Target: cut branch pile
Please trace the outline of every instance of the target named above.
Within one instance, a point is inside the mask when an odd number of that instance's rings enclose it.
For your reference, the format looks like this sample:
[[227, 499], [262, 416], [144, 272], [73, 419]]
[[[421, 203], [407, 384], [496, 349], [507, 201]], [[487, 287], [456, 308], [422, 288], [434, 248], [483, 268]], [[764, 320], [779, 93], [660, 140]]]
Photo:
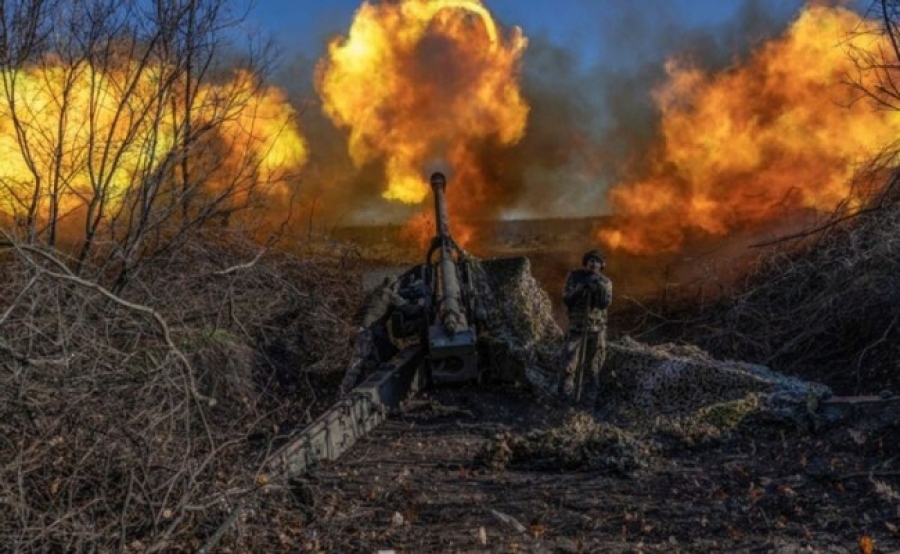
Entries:
[[[196, 551], [231, 514], [242, 514], [230, 537], [278, 538], [297, 516], [289, 510], [289, 502], [272, 502], [264, 518], [262, 505], [278, 492], [261, 488], [266, 478], [257, 474], [267, 454], [282, 439], [283, 430], [302, 423], [324, 402], [328, 381], [338, 379], [347, 357], [345, 321], [359, 300], [358, 269], [344, 267], [337, 257], [313, 262], [274, 252], [263, 253], [250, 241], [222, 237], [195, 242], [183, 254], [152, 266], [119, 295], [71, 272], [52, 252], [7, 242], [0, 256], [0, 529], [2, 544], [14, 551]], [[262, 520], [286, 520], [275, 530], [266, 530]]]

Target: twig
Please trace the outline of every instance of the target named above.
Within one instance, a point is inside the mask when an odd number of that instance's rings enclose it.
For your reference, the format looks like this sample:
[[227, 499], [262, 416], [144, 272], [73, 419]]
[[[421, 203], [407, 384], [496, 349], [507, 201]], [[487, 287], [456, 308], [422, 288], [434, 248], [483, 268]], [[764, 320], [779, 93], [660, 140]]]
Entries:
[[[183, 365], [188, 382], [190, 391], [196, 400], [207, 403], [210, 407], [216, 404], [215, 399], [203, 395], [197, 390], [194, 380], [192, 366], [180, 349], [173, 342], [169, 328], [163, 317], [153, 308], [127, 301], [95, 282], [87, 280], [77, 276], [64, 264], [51, 254], [29, 246], [14, 243], [6, 231], [0, 231], [14, 247], [38, 271], [55, 279], [67, 281], [96, 292], [126, 308], [149, 316], [157, 323], [164, 341], [171, 351]], [[34, 262], [25, 252], [39, 255], [61, 269], [62, 273], [49, 270]]]
[[240, 270], [248, 269], [254, 266], [266, 252], [268, 249], [263, 247], [251, 261], [244, 263], [235, 265], [220, 271], [215, 272], [216, 275], [227, 275], [236, 272]]
[[872, 213], [881, 210], [881, 206], [871, 208], [861, 209], [852, 213], [839, 217], [831, 219], [826, 223], [819, 226], [789, 235], [782, 236], [772, 240], [756, 243], [749, 245], [750, 248], [764, 248], [773, 246], [778, 244], [795, 240], [811, 236], [836, 227], [842, 223], [865, 214]]
[[229, 515], [216, 530], [200, 547], [197, 551], [197, 554], [206, 554], [211, 551], [222, 538], [228, 529], [237, 519], [241, 514], [246, 503], [242, 502], [235, 507]]
[[874, 342], [866, 346], [858, 356], [856, 367], [856, 374], [857, 388], [861, 381], [861, 373], [860, 375], [862, 361], [870, 349], [877, 345], [885, 342], [888, 335], [900, 317], [900, 314], [896, 314], [893, 318], [881, 336]]

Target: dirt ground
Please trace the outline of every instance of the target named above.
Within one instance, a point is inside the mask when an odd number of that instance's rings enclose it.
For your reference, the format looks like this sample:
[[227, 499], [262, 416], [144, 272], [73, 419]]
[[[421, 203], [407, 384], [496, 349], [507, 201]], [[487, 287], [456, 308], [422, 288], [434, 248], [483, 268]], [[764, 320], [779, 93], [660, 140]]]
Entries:
[[588, 417], [521, 389], [469, 387], [439, 390], [411, 401], [337, 462], [325, 465], [291, 485], [297, 508], [305, 514], [305, 550], [328, 552], [755, 552], [900, 552], [900, 424], [896, 409], [886, 416], [880, 412], [817, 428], [761, 421], [749, 422], [727, 436], [699, 441], [668, 435], [624, 431], [629, 439], [618, 442], [619, 459], [605, 458], [609, 446], [592, 449], [586, 442], [557, 443], [568, 452], [547, 450], [516, 454], [508, 446], [551, 430], [574, 429]]
[[[292, 505], [304, 520], [296, 529], [304, 552], [593, 552], [900, 553], [900, 399], [893, 397], [884, 412], [879, 407], [835, 423], [806, 424], [751, 419], [724, 436], [697, 438], [665, 432], [612, 427], [585, 412], [574, 412], [548, 398], [523, 389], [464, 387], [435, 390], [411, 400], [336, 462], [321, 464], [314, 472], [290, 482]], [[571, 262], [549, 252], [535, 266], [535, 275], [547, 290], [557, 291]]]

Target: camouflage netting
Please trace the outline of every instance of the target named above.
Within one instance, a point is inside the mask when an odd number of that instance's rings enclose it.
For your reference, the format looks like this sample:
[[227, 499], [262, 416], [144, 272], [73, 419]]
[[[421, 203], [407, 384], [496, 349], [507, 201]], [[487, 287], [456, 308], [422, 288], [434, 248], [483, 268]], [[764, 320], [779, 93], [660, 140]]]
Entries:
[[[610, 344], [608, 357], [602, 372], [605, 385], [601, 400], [623, 415], [633, 418], [686, 417], [709, 417], [715, 407], [758, 397], [801, 404], [812, 398], [820, 399], [831, 394], [828, 387], [777, 373], [764, 366], [745, 362], [717, 360], [695, 346], [679, 346], [670, 344], [651, 346], [626, 338]], [[761, 407], [767, 403], [753, 402]]]
[[[721, 438], [752, 416], [806, 424], [809, 411], [832, 392], [826, 386], [784, 375], [758, 364], [718, 360], [698, 347], [669, 344], [652, 346], [627, 338], [610, 343], [604, 370], [598, 421], [581, 412], [557, 428], [517, 437], [505, 432], [485, 443], [475, 464], [495, 471], [511, 467], [538, 469], [613, 469], [624, 472], [641, 466], [653, 450], [628, 433], [674, 437], [687, 445]], [[492, 337], [509, 345], [509, 357], [524, 370], [527, 378], [536, 390], [551, 397], [555, 392], [556, 374], [563, 334], [553, 318], [551, 301], [531, 275], [527, 258], [514, 258], [480, 263], [475, 282], [491, 314], [489, 330]]]
[[[762, 365], [744, 362], [717, 360], [698, 347], [669, 344], [650, 346], [627, 337], [611, 343], [603, 372], [604, 390], [600, 401], [616, 407], [616, 415], [627, 416], [629, 420], [665, 416], [679, 418], [694, 416], [709, 419], [716, 406], [745, 401], [753, 395], [803, 403], [808, 397], [821, 398], [830, 394], [828, 387], [777, 373]], [[548, 394], [553, 392], [563, 334], [552, 315], [552, 306], [549, 297], [532, 276], [528, 258], [511, 258], [476, 262], [476, 287], [490, 314], [489, 333], [491, 337], [508, 345], [508, 356], [526, 370], [526, 376], [536, 388]], [[753, 401], [754, 406], [767, 404]]]
[[514, 365], [523, 370], [531, 377], [535, 372], [554, 372], [562, 333], [552, 314], [552, 303], [547, 294], [532, 275], [529, 259], [522, 257], [474, 261], [474, 279], [477, 292], [484, 308], [489, 315], [487, 334], [493, 342], [504, 345], [504, 359], [497, 362]]
[[646, 466], [653, 456], [655, 448], [649, 441], [640, 440], [628, 432], [606, 423], [598, 422], [583, 411], [571, 415], [560, 427], [532, 432], [520, 437], [507, 433], [499, 434], [486, 442], [476, 455], [475, 465], [493, 471], [501, 471], [508, 468], [544, 471], [589, 470], [606, 471], [624, 474]]
[[[523, 436], [503, 433], [485, 442], [475, 458], [475, 465], [494, 471], [513, 469], [546, 470], [595, 470], [625, 473], [647, 466], [660, 452], [660, 438], [687, 446], [718, 441], [748, 422], [767, 421], [802, 427], [812, 424], [819, 401], [831, 395], [827, 386], [782, 375], [758, 364], [716, 360], [696, 347], [671, 345], [649, 346], [627, 338], [610, 344], [597, 414], [576, 412], [559, 427], [529, 433]], [[532, 384], [551, 395], [553, 381], [544, 374], [529, 373], [529, 377], [537, 376], [543, 380]]]

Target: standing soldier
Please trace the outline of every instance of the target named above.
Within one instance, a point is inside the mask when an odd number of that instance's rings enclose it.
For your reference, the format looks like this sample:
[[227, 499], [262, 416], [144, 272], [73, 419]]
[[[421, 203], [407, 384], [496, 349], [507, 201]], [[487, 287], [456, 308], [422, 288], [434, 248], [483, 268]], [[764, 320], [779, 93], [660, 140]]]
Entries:
[[346, 372], [340, 387], [340, 395], [345, 395], [358, 383], [364, 363], [370, 359], [377, 363], [388, 358], [394, 353], [389, 350], [393, 347], [387, 329], [387, 322], [391, 308], [407, 305], [407, 301], [396, 291], [397, 281], [391, 277], [385, 277], [382, 283], [370, 292], [366, 298], [362, 308], [357, 314], [356, 319], [357, 327], [353, 358]]
[[559, 393], [561, 397], [589, 411], [594, 409], [599, 391], [600, 371], [606, 356], [607, 309], [612, 299], [612, 281], [601, 272], [605, 267], [605, 257], [597, 250], [591, 250], [583, 255], [581, 269], [572, 270], [567, 276], [563, 297], [568, 313], [568, 330], [562, 353], [563, 374], [559, 382]]

